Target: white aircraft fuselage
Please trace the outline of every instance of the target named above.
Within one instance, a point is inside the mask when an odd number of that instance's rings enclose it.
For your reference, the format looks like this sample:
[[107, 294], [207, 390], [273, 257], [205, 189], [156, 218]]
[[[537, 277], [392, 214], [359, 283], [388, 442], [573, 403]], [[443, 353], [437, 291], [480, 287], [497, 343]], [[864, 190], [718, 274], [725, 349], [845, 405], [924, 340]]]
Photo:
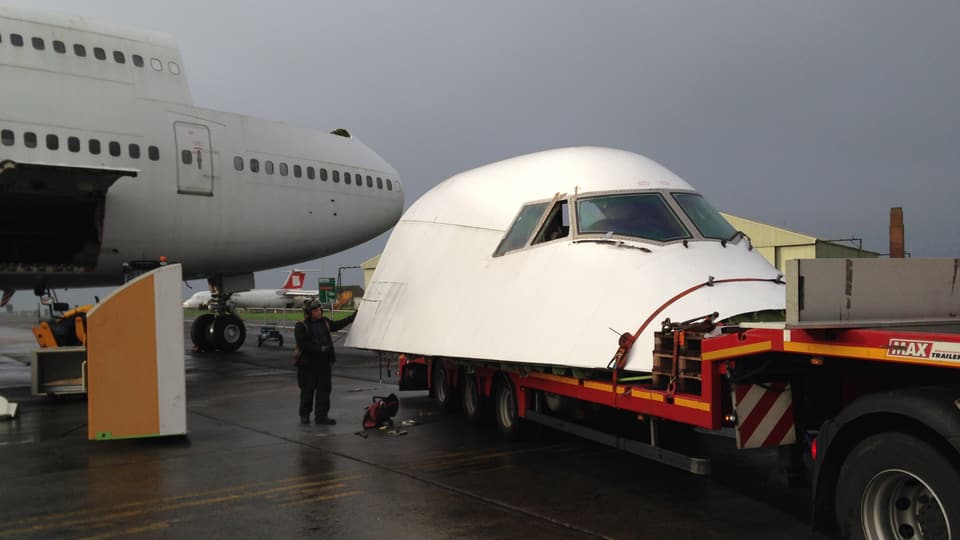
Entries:
[[182, 263], [185, 278], [244, 274], [324, 256], [367, 241], [394, 226], [403, 207], [403, 190], [396, 171], [371, 149], [344, 131], [334, 134], [193, 106], [181, 55], [172, 39], [164, 35], [97, 24], [81, 18], [29, 13], [0, 7], [0, 183], [0, 289], [100, 286], [120, 283], [123, 262], [160, 259]]
[[[458, 174], [434, 187], [410, 207], [393, 230], [366, 292], [346, 343], [352, 347], [428, 356], [598, 369], [605, 369], [618, 349], [618, 333], [634, 333], [638, 339], [626, 359], [626, 370], [650, 371], [655, 331], [666, 317], [679, 322], [717, 312], [720, 319], [785, 308], [785, 289], [776, 270], [689, 184], [659, 164], [635, 153], [606, 148], [585, 147], [557, 149], [513, 158]], [[638, 332], [644, 321], [652, 317], [653, 324]]]

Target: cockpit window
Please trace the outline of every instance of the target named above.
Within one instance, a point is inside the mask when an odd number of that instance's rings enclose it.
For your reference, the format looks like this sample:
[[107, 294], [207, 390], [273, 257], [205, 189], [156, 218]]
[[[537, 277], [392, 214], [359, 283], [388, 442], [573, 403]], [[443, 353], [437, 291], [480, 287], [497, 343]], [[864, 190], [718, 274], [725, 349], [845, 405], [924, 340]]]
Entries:
[[577, 201], [577, 214], [578, 230], [580, 234], [605, 233], [643, 238], [661, 242], [690, 238], [690, 234], [658, 193], [641, 193], [643, 194], [613, 195], [582, 198]]
[[567, 200], [562, 200], [557, 202], [551, 210], [541, 229], [531, 244], [537, 244], [569, 236], [569, 212]]
[[729, 239], [736, 234], [736, 230], [700, 195], [695, 193], [673, 193], [674, 198], [703, 236], [707, 238], [720, 239]]
[[525, 246], [548, 203], [547, 202], [530, 204], [523, 207], [504, 238], [494, 253], [494, 256], [499, 256], [513, 250], [519, 249]]

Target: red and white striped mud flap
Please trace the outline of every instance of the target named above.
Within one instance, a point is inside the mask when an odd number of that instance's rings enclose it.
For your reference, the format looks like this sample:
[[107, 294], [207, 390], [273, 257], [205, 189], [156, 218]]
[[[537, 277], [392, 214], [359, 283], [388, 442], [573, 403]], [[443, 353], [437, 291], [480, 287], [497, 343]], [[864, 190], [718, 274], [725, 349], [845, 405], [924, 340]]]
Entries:
[[733, 390], [733, 402], [737, 420], [736, 432], [737, 449], [777, 446], [796, 443], [796, 433], [792, 399], [792, 392], [789, 384], [785, 382], [771, 382], [760, 384], [735, 384]]

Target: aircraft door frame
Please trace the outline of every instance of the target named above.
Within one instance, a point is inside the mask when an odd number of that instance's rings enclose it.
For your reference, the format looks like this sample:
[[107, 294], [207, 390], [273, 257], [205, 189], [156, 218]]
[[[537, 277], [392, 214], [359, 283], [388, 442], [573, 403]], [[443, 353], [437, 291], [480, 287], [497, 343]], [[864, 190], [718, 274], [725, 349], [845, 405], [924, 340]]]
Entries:
[[206, 125], [188, 122], [174, 121], [177, 168], [177, 181], [178, 193], [185, 194], [207, 196], [213, 196], [213, 148], [209, 129]]

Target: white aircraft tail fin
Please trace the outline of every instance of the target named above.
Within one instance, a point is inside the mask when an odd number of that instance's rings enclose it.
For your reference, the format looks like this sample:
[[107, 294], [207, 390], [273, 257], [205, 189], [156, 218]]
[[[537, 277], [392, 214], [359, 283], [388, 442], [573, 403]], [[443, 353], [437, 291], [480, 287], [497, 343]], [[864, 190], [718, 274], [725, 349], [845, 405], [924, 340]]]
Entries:
[[304, 283], [305, 273], [301, 271], [297, 270], [292, 270], [288, 276], [287, 279], [281, 288], [284, 289], [302, 289]]

